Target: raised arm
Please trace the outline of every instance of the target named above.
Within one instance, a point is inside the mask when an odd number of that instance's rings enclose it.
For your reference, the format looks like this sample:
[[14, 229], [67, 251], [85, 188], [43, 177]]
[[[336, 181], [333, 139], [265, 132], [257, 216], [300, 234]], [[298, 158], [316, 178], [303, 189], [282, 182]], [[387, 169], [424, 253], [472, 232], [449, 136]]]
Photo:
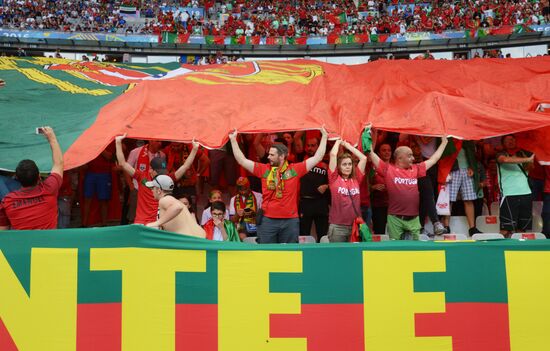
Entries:
[[337, 158], [340, 146], [343, 140], [339, 139], [337, 140], [336, 140], [330, 152], [329, 157], [330, 155], [329, 164], [329, 168], [331, 172], [335, 172], [337, 167]]
[[197, 142], [193, 139], [192, 144], [193, 145], [192, 150], [186, 159], [183, 165], [177, 169], [174, 175], [175, 179], [176, 180], [180, 180], [183, 176], [192, 165], [193, 163], [199, 148], [199, 143]]
[[524, 157], [510, 156], [500, 155], [497, 159], [498, 162], [501, 163], [520, 164], [525, 163], [530, 163], [534, 161], [535, 155], [533, 154], [529, 157]]
[[55, 134], [51, 127], [46, 126], [41, 128], [43, 133], [47, 140], [51, 148], [52, 154], [52, 167], [50, 173], [55, 173], [63, 177], [63, 155]]
[[434, 153], [428, 160], [424, 161], [426, 165], [426, 170], [430, 169], [430, 168], [438, 162], [442, 155], [444, 150], [448, 143], [448, 139], [446, 137], [442, 137], [441, 139], [441, 143], [438, 148]]
[[185, 206], [179, 201], [171, 197], [163, 197], [159, 202], [159, 207], [163, 208], [164, 210], [162, 214], [157, 221], [153, 222], [147, 224], [148, 227], [160, 227], [173, 219], [181, 213]]
[[318, 148], [316, 152], [313, 157], [307, 159], [306, 162], [306, 167], [307, 171], [309, 171], [319, 163], [323, 158], [325, 154], [326, 150], [326, 146], [328, 138], [328, 133], [324, 127], [322, 127], [321, 130], [322, 137]]
[[229, 134], [229, 137], [234, 155], [237, 162], [240, 165], [246, 170], [251, 173], [253, 172], [254, 168], [254, 162], [246, 158], [241, 150], [239, 145], [237, 141], [237, 137], [238, 133], [236, 129], [233, 132]]
[[130, 176], [131, 176], [132, 178], [135, 173], [135, 169], [128, 163], [126, 161], [122, 148], [122, 141], [126, 136], [126, 134], [123, 135], [115, 137], [116, 156], [120, 167]]
[[367, 162], [367, 156], [365, 155], [360, 151], [348, 142], [344, 141], [343, 143], [344, 147], [350, 151], [353, 155], [359, 159], [358, 165], [357, 165], [361, 172], [364, 173], [365, 171], [366, 166]]

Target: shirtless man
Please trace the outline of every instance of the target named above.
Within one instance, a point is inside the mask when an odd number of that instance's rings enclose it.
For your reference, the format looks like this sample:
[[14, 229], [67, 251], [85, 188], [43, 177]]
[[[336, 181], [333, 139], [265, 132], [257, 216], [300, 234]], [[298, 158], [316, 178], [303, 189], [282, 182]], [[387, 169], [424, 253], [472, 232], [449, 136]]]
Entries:
[[153, 180], [145, 183], [145, 186], [151, 189], [154, 197], [158, 202], [159, 205], [157, 219], [155, 222], [148, 223], [146, 226], [156, 228], [161, 228], [167, 231], [182, 234], [203, 238], [205, 238], [205, 231], [197, 223], [193, 216], [185, 205], [171, 195], [174, 188], [174, 183], [171, 177], [164, 175], [157, 175]]

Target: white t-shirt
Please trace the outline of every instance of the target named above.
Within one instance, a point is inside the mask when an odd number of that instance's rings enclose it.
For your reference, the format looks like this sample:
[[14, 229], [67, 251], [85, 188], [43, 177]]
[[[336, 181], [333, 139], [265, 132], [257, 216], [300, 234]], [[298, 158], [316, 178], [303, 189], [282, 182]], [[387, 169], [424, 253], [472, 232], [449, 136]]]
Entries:
[[[211, 208], [209, 207], [203, 211], [201, 219], [201, 226], [206, 224], [212, 217], [211, 212]], [[229, 214], [227, 210], [226, 208], [224, 219], [229, 220]]]

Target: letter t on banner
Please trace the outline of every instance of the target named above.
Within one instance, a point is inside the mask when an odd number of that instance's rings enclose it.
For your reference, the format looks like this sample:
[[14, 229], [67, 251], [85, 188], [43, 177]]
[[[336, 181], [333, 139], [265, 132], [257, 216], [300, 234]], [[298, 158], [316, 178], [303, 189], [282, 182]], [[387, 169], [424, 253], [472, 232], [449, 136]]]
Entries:
[[175, 350], [175, 288], [176, 272], [206, 272], [206, 251], [133, 248], [110, 248], [108, 249], [90, 249], [90, 265], [92, 270], [122, 270], [122, 351], [156, 350], [171, 351]]
[[442, 351], [452, 351], [452, 337], [415, 337], [415, 313], [445, 313], [445, 297], [443, 292], [414, 292], [413, 272], [445, 272], [445, 251], [363, 251], [364, 323], [365, 351], [394, 351], [398, 350], [419, 351], [437, 350]]
[[277, 314], [297, 314], [301, 313], [300, 293], [270, 293], [269, 284], [269, 278], [270, 272], [302, 272], [302, 253], [285, 251], [219, 251], [218, 256], [218, 351], [250, 350], [259, 351], [265, 350], [276, 351], [307, 351], [307, 338], [270, 338], [270, 313]]

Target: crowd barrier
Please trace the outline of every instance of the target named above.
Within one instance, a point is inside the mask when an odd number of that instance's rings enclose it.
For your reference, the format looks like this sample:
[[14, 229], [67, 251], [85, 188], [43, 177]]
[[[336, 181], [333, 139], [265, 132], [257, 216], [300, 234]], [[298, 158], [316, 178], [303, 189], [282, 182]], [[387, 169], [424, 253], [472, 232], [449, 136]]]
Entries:
[[98, 41], [128, 43], [148, 43], [152, 44], [159, 43], [195, 44], [212, 45], [323, 45], [334, 44], [389, 43], [412, 42], [451, 39], [463, 39], [496, 35], [514, 34], [528, 32], [542, 32], [544, 36], [550, 36], [550, 24], [545, 25], [519, 26], [510, 26], [497, 29], [482, 29], [475, 31], [446, 31], [441, 33], [425, 32], [414, 32], [402, 34], [381, 34], [371, 35], [367, 34], [347, 35], [337, 35], [306, 37], [264, 37], [254, 36], [250, 37], [240, 36], [201, 36], [186, 34], [169, 33], [165, 32], [160, 35], [151, 35], [104, 33], [78, 32], [36, 31], [26, 30], [14, 30], [0, 28], [0, 37], [15, 38], [22, 40], [32, 39], [37, 40], [55, 40]]
[[158, 231], [140, 226], [122, 226], [106, 228], [5, 232], [0, 237], [0, 347], [3, 351], [22, 350], [256, 350], [392, 350], [452, 351], [505, 350], [545, 350], [550, 342], [547, 330], [550, 307], [547, 296], [550, 286], [550, 240], [505, 240], [477, 242], [386, 242], [304, 245], [298, 244], [260, 245], [214, 242]]

